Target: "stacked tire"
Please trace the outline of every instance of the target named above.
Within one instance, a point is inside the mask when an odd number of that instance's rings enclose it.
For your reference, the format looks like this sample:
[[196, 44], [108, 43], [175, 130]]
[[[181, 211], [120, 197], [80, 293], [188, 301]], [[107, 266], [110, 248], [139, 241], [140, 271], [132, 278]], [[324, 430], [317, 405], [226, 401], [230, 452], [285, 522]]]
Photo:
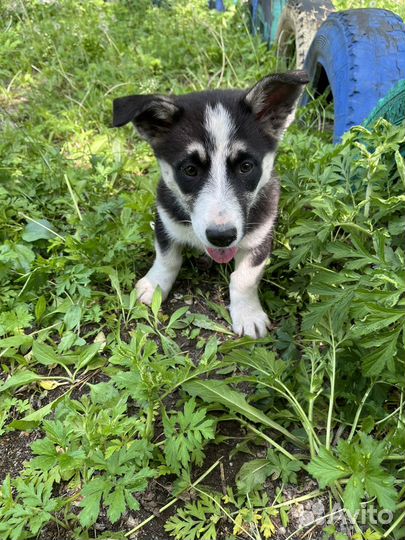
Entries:
[[338, 142], [344, 133], [353, 126], [362, 124], [368, 117], [380, 99], [384, 98], [396, 83], [405, 77], [405, 25], [401, 18], [392, 12], [381, 9], [356, 9], [332, 13], [322, 25], [316, 35], [308, 52], [304, 66], [310, 77], [312, 92], [304, 94], [303, 105], [307, 104], [313, 97], [319, 95], [329, 86], [332, 94], [334, 106], [334, 141]]
[[331, 0], [289, 0], [281, 14], [276, 37], [278, 53], [281, 58], [285, 59], [287, 67], [301, 69], [303, 68], [306, 56], [312, 42], [320, 26], [327, 17], [334, 9]]

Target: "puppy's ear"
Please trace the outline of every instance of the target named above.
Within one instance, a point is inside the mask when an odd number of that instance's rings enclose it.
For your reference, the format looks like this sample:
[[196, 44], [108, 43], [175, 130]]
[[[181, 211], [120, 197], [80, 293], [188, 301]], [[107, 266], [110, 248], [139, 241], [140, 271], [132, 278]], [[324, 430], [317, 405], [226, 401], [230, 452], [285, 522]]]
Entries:
[[267, 77], [258, 82], [255, 86], [248, 91], [244, 99], [253, 112], [265, 131], [279, 140], [287, 128], [293, 120], [296, 103], [302, 92], [304, 86], [309, 80], [306, 71], [291, 71], [283, 74], [274, 74]]
[[182, 111], [180, 107], [176, 105], [173, 98], [164, 96], [154, 95], [134, 95], [115, 99], [113, 102], [113, 127], [121, 127], [132, 121], [141, 136], [151, 143], [155, 142], [162, 136], [168, 132], [180, 116]]

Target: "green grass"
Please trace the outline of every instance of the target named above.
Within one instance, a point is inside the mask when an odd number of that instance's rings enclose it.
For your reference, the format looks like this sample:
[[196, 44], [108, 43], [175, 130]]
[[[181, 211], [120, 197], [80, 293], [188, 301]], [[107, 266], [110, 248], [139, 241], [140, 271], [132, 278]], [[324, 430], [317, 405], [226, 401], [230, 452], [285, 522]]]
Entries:
[[[245, 10], [232, 7], [224, 15], [208, 11], [204, 2], [173, 1], [158, 10], [148, 0], [80, 3], [70, 0], [49, 3], [7, 1], [1, 6], [0, 83], [0, 452], [11, 455], [24, 438], [32, 443], [25, 462], [0, 470], [5, 479], [0, 491], [0, 536], [6, 540], [52, 536], [61, 530], [66, 538], [126, 538], [135, 527], [148, 533], [154, 514], [145, 510], [144, 492], [163, 484], [172, 515], [162, 512], [167, 533], [181, 540], [220, 538], [270, 538], [282, 526], [300, 535], [290, 512], [311, 475], [320, 487], [303, 491], [303, 500], [338, 501], [353, 513], [360, 508], [389, 510], [393, 518], [387, 525], [357, 516], [352, 539], [403, 538], [404, 507], [404, 288], [403, 219], [405, 168], [399, 149], [405, 138], [405, 129], [380, 122], [372, 132], [355, 127], [339, 146], [332, 146], [329, 134], [315, 131], [322, 121], [315, 107], [302, 111], [283, 141], [277, 163], [283, 189], [275, 249], [262, 282], [261, 296], [275, 328], [269, 337], [258, 342], [233, 336], [225, 306], [229, 269], [198, 270], [193, 253], [187, 259], [171, 302], [163, 306], [157, 293], [151, 310], [137, 303], [133, 286], [153, 261], [154, 190], [160, 173], [150, 150], [131, 129], [110, 130], [112, 98], [132, 93], [185, 92], [211, 87], [246, 87], [275, 68], [276, 61], [259, 39], [250, 37]], [[218, 474], [222, 466], [213, 456], [225, 441], [242, 464], [235, 482]], [[344, 539], [346, 533], [323, 525], [325, 538]], [[207, 481], [206, 471], [223, 479], [221, 488]], [[392, 0], [388, 6], [405, 16], [404, 6]], [[93, 526], [103, 524], [103, 534]]]

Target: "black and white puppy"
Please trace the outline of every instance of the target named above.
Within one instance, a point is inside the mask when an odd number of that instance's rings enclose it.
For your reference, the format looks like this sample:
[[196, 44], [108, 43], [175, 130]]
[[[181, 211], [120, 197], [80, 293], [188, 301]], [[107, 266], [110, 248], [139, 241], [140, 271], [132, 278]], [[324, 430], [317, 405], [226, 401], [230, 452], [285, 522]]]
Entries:
[[155, 287], [160, 286], [164, 297], [168, 296], [182, 264], [182, 246], [189, 245], [204, 251], [217, 263], [227, 263], [235, 257], [235, 269], [230, 278], [230, 312], [236, 334], [257, 337], [266, 336], [269, 320], [260, 303], [258, 295], [258, 285], [271, 249], [272, 232], [276, 221], [280, 185], [272, 172], [277, 145], [293, 117], [297, 101], [308, 79], [305, 72], [295, 71], [266, 77], [249, 90], [215, 90], [177, 96], [147, 95], [135, 95], [114, 99], [113, 126], [120, 127], [132, 121], [141, 136], [150, 143], [159, 162], [162, 175], [157, 194], [156, 239], [156, 258], [150, 270], [136, 285], [139, 301], [150, 305]]

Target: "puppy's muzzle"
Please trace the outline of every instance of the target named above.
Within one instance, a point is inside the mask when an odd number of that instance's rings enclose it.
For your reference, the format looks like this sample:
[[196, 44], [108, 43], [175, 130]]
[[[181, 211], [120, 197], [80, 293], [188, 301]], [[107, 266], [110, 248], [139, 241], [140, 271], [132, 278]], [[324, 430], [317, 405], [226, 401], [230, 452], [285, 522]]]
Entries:
[[211, 245], [218, 247], [227, 247], [231, 245], [235, 241], [237, 237], [237, 229], [232, 226], [224, 225], [226, 226], [206, 228], [206, 236]]

